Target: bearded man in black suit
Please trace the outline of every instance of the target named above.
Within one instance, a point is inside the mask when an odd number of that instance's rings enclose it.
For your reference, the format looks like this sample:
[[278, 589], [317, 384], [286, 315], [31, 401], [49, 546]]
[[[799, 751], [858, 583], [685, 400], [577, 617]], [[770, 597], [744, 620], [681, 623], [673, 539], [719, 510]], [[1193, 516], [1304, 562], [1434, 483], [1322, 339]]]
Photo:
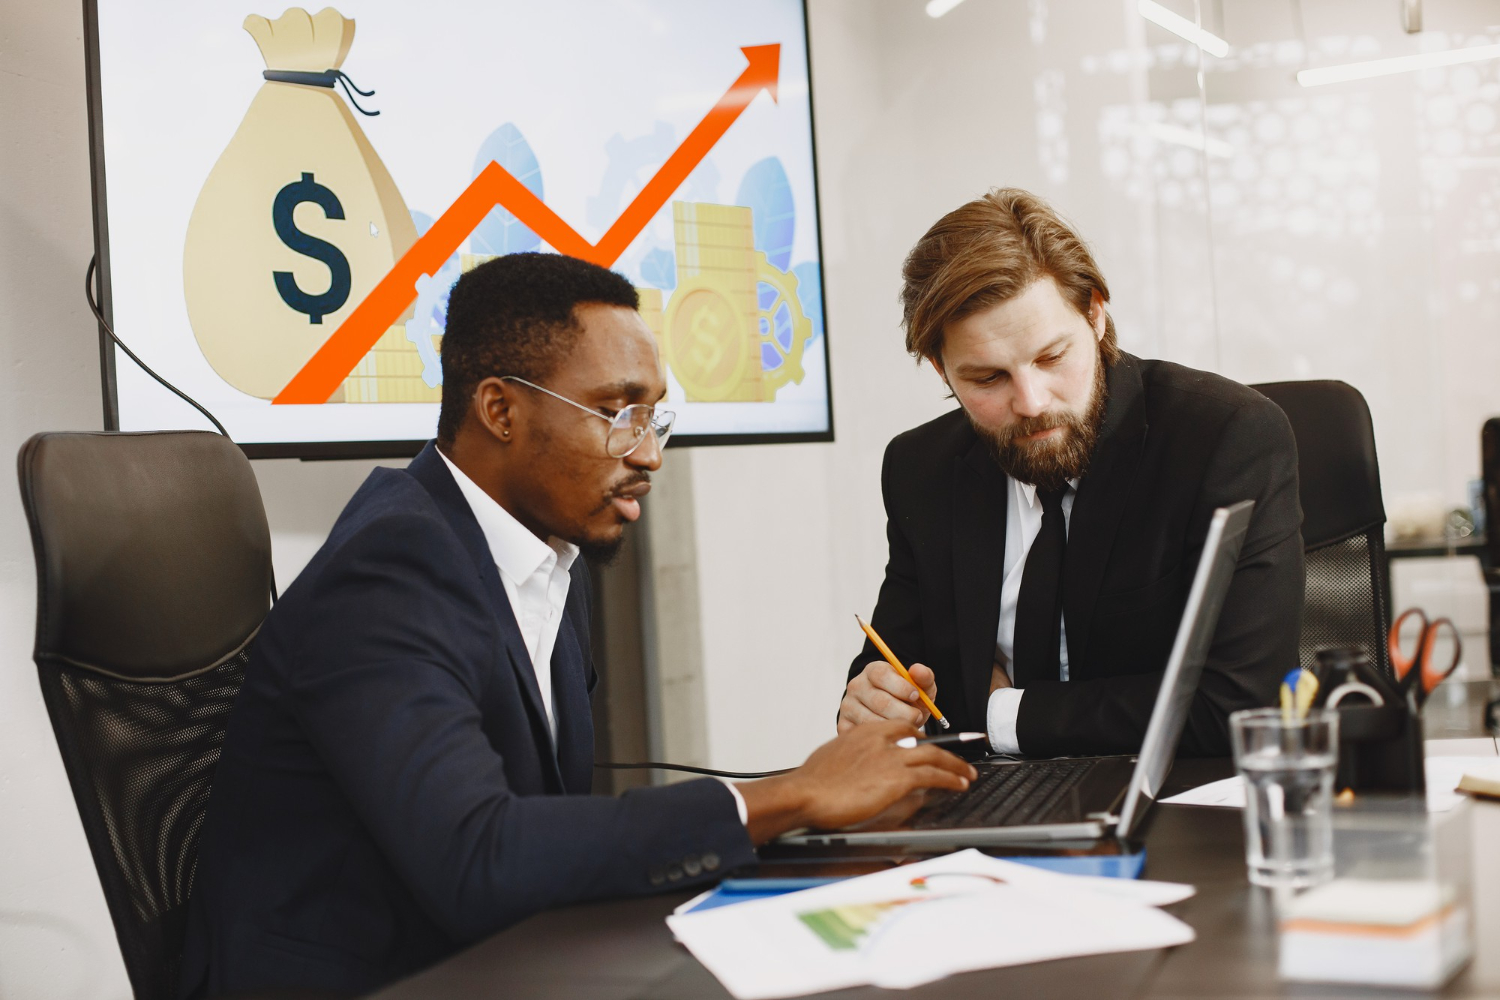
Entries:
[[[957, 729], [987, 730], [994, 751], [1040, 756], [1139, 750], [1214, 508], [1249, 499], [1257, 504], [1183, 734], [1182, 754], [1227, 755], [1229, 713], [1274, 703], [1280, 678], [1295, 665], [1304, 580], [1295, 441], [1287, 418], [1271, 400], [1231, 380], [1164, 361], [1138, 359], [1117, 348], [1106, 282], [1083, 240], [1042, 200], [1024, 191], [1001, 188], [940, 218], [913, 248], [903, 267], [904, 322], [908, 352], [935, 367], [960, 407], [896, 437], [886, 450], [881, 483], [888, 519], [889, 562], [871, 623]], [[928, 721], [913, 687], [900, 679], [868, 643], [853, 663], [840, 711], [839, 730], [878, 720]]]

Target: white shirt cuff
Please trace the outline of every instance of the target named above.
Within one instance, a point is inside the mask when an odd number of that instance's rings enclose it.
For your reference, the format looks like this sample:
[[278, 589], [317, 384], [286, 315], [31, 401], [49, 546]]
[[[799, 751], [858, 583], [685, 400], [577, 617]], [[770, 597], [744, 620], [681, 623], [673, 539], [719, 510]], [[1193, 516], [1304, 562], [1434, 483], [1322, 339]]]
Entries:
[[740, 821], [744, 826], [748, 826], [748, 811], [747, 806], [742, 794], [733, 782], [728, 779], [722, 778], [718, 778], [730, 792], [734, 797]]
[[1016, 731], [1019, 706], [1024, 690], [1011, 687], [996, 689], [990, 697], [987, 710], [987, 732], [993, 751], [997, 753], [1020, 754]]

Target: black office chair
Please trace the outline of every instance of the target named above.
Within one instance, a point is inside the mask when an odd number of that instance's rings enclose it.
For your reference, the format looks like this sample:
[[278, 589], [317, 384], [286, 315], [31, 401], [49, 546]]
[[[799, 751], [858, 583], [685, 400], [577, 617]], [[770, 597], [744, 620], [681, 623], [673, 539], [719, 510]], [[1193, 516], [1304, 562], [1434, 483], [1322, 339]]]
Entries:
[[21, 492], [32, 535], [38, 578], [35, 656], [44, 697], [137, 1000], [161, 1000], [174, 996], [200, 832], [229, 709], [242, 683], [247, 650], [267, 611], [272, 583], [269, 530], [255, 479], [243, 452], [225, 437], [203, 432], [38, 434], [23, 445], [18, 461]]
[[1481, 465], [1485, 515], [1486, 545], [1481, 555], [1481, 564], [1489, 595], [1489, 654], [1492, 673], [1500, 677], [1500, 418], [1491, 418], [1483, 425], [1481, 437]]
[[1341, 381], [1317, 380], [1260, 384], [1251, 386], [1277, 403], [1289, 418], [1297, 444], [1306, 586], [1298, 652], [1302, 665], [1312, 664], [1317, 647], [1327, 644], [1355, 645], [1387, 676], [1393, 676], [1386, 643], [1391, 618], [1388, 575], [1383, 538], [1384, 513], [1371, 416], [1362, 394]]

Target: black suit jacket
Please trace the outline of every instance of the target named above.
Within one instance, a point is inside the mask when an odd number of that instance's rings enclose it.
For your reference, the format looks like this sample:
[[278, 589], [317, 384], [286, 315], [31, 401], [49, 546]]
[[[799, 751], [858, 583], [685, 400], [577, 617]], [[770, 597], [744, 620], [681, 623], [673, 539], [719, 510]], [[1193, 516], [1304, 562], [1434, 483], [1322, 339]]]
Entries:
[[635, 791], [618, 798], [589, 796], [594, 749], [588, 696], [596, 680], [590, 656], [588, 574], [581, 558], [576, 564], [551, 667], [558, 733], [554, 754], [536, 679], [482, 531], [442, 459], [431, 445], [404, 470], [376, 469], [340, 516], [327, 542], [271, 612], [255, 644], [216, 773], [198, 863], [183, 965], [183, 994], [204, 995], [282, 987], [365, 993], [540, 910], [582, 900], [684, 887], [755, 859], [731, 793], [719, 781], [703, 780]]
[[[1064, 565], [1063, 600], [1070, 679], [1032, 682], [1021, 699], [1016, 729], [1020, 748], [1028, 755], [1135, 752], [1141, 743], [1214, 508], [1249, 498], [1257, 503], [1180, 746], [1183, 754], [1228, 754], [1227, 715], [1236, 709], [1274, 704], [1281, 676], [1295, 666], [1304, 585], [1295, 441], [1283, 412], [1266, 397], [1227, 379], [1170, 363], [1124, 356], [1107, 371], [1108, 400], [1099, 442], [1073, 502]], [[894, 438], [886, 452], [881, 484], [888, 517], [889, 562], [872, 623], [899, 658], [929, 665], [937, 673], [938, 705], [957, 729], [984, 731], [998, 620], [1006, 528], [1007, 480], [962, 412], [956, 410]], [[849, 670], [851, 678], [879, 655], [868, 642]]]

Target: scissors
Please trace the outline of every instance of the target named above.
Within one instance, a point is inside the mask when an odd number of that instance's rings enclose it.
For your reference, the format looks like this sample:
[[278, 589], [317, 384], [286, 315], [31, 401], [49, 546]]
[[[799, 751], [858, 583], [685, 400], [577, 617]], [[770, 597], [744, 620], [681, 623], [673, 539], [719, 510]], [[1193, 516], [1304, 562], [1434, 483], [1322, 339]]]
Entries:
[[[1420, 608], [1411, 608], [1399, 615], [1390, 629], [1388, 641], [1388, 652], [1402, 691], [1417, 687], [1418, 702], [1422, 701], [1448, 676], [1455, 670], [1461, 658], [1462, 646], [1458, 631], [1449, 618], [1441, 617], [1430, 621]], [[1414, 650], [1408, 656], [1402, 649], [1400, 639], [1402, 625], [1413, 616], [1420, 625]], [[1445, 629], [1451, 635], [1453, 646], [1451, 656], [1439, 662], [1433, 655], [1440, 633]]]

